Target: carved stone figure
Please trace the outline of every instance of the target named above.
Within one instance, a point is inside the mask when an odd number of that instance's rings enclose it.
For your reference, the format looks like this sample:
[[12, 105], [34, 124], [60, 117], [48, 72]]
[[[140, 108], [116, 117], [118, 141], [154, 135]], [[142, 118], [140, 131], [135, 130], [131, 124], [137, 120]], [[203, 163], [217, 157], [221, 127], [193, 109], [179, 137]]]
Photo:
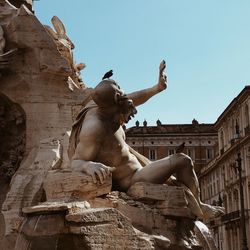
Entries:
[[166, 76], [164, 72], [166, 66], [165, 61], [162, 61], [159, 67], [159, 79], [157, 84], [150, 88], [139, 91], [126, 95], [114, 80], [106, 79], [100, 82], [96, 87], [92, 95], [93, 101], [88, 104], [86, 108], [81, 111], [76, 122], [73, 126], [72, 133], [70, 138], [69, 155], [71, 162], [71, 167], [75, 170], [81, 171], [92, 176], [94, 183], [100, 181], [102, 184], [108, 176], [112, 173], [113, 185], [118, 191], [127, 191], [135, 182], [163, 183], [170, 178], [173, 179], [172, 174], [175, 174], [176, 180], [186, 186], [199, 205], [195, 207], [195, 215], [200, 218], [211, 217], [219, 215], [223, 213], [223, 208], [208, 205], [201, 202], [199, 186], [197, 177], [194, 171], [193, 163], [190, 157], [182, 153], [177, 153], [160, 160], [152, 162], [147, 159], [128, 146], [125, 141], [125, 134], [122, 125], [130, 120], [137, 112], [135, 107], [144, 103], [150, 98], [156, 94], [166, 89]]
[[[61, 20], [56, 16], [52, 16], [54, 17], [51, 20], [51, 21], [55, 30], [53, 30], [50, 26], [44, 25], [47, 31], [54, 39], [56, 41], [57, 47], [62, 56], [66, 58], [68, 62], [71, 67], [72, 71], [73, 72], [71, 76], [69, 76], [74, 83], [75, 83], [76, 87], [85, 87], [85, 86], [80, 76], [80, 71], [86, 67], [87, 66], [83, 63], [79, 63], [77, 64], [74, 62], [73, 53], [72, 51], [75, 47], [73, 43], [68, 36], [67, 36], [65, 27]], [[69, 84], [70, 90], [72, 86]]]

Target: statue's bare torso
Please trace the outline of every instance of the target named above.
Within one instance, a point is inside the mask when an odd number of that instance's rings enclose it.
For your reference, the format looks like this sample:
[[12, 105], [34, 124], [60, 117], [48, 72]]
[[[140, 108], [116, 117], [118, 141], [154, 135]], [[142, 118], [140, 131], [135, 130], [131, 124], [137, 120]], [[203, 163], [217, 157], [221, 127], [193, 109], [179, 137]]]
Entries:
[[[112, 175], [115, 182], [119, 185], [120, 189], [127, 189], [130, 185], [130, 181], [132, 177], [137, 170], [142, 168], [141, 164], [137, 159], [130, 151], [129, 147], [125, 141], [125, 134], [123, 128], [119, 125], [115, 124], [111, 119], [106, 119], [98, 112], [98, 108], [93, 108], [87, 113], [81, 130], [80, 137], [80, 147], [81, 148], [77, 147], [73, 159], [89, 159], [95, 162], [100, 162], [107, 166], [116, 168]], [[88, 145], [93, 143], [94, 140], [95, 148], [92, 147], [91, 150], [86, 149]], [[85, 152], [82, 152], [82, 148], [85, 148]]]

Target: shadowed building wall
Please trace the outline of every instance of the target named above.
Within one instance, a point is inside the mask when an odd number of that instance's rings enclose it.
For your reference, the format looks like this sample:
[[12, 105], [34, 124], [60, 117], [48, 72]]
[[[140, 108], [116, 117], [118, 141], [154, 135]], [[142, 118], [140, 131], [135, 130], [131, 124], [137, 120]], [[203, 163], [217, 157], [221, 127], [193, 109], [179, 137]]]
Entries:
[[249, 223], [250, 207], [250, 131], [249, 109], [250, 103], [250, 86], [246, 86], [231, 102], [219, 117], [215, 123], [215, 127], [218, 131], [218, 135], [219, 155], [205, 167], [201, 171], [199, 178], [201, 189], [202, 200], [206, 203], [211, 204], [222, 204], [226, 210], [226, 214], [215, 220], [209, 221], [210, 226], [213, 230], [219, 249], [237, 250], [241, 249], [241, 234], [240, 211], [240, 184], [236, 160], [239, 152], [241, 157], [242, 177], [242, 184], [244, 197], [245, 217], [246, 230], [248, 239], [248, 249], [250, 245], [249, 238], [249, 231], [250, 227]]

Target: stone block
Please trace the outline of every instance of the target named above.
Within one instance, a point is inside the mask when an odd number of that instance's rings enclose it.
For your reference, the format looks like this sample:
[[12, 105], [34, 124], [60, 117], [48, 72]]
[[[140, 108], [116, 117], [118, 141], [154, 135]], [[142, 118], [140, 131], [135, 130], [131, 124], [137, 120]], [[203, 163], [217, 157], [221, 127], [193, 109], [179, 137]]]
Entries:
[[99, 183], [95, 184], [92, 179], [92, 177], [85, 174], [79, 171], [75, 171], [68, 169], [63, 170], [54, 170], [48, 172], [47, 177], [44, 182], [44, 188], [46, 195], [47, 200], [50, 201], [60, 200], [61, 201], [72, 201], [77, 200], [75, 201], [87, 200], [91, 198], [97, 197], [110, 192], [112, 184], [112, 177], [106, 178], [103, 184]]
[[131, 186], [127, 193], [129, 195], [135, 199], [140, 200], [147, 200], [147, 201], [151, 200], [155, 201], [155, 207], [159, 210], [161, 214], [172, 217], [179, 217], [196, 218], [191, 212], [189, 206], [188, 208], [188, 203], [185, 191], [182, 187], [172, 186], [158, 184], [139, 182]]
[[195, 219], [195, 217], [191, 212], [189, 208], [188, 209], [187, 204], [180, 205], [181, 203], [181, 202], [177, 205], [172, 203], [168, 201], [158, 201], [155, 206], [159, 210], [161, 214], [170, 217], [182, 217], [186, 218]]
[[66, 211], [66, 212], [71, 214], [74, 213], [78, 213], [90, 208], [90, 204], [86, 201], [78, 202], [50, 202], [48, 201], [35, 206], [29, 207], [24, 207], [21, 211], [25, 214], [32, 214], [36, 213], [43, 214], [55, 212]]
[[169, 186], [161, 184], [157, 184], [142, 182], [138, 182], [133, 185], [130, 188], [127, 192], [127, 194], [135, 199], [142, 200], [156, 200], [160, 201], [171, 200], [171, 203], [176, 204], [178, 205], [180, 202], [180, 205], [186, 204], [185, 199], [183, 188], [174, 186]]
[[93, 209], [89, 209], [77, 214], [66, 215], [66, 219], [69, 226], [70, 233], [84, 235], [84, 238], [91, 250], [92, 249], [147, 249], [147, 250], [151, 249], [150, 242], [144, 239], [137, 235], [129, 219], [117, 210], [113, 208], [97, 208]]
[[[38, 206], [29, 208], [27, 213], [29, 213], [21, 228], [21, 233], [17, 243], [23, 243], [20, 245], [32, 246], [32, 249], [42, 250], [44, 245], [48, 249], [56, 249], [58, 245], [57, 242], [70, 242], [71, 244], [70, 248], [59, 248], [62, 249], [72, 249], [76, 250], [85, 249], [122, 249], [143, 249], [148, 250], [152, 249], [150, 241], [141, 237], [137, 233], [134, 229], [129, 219], [117, 210], [113, 208], [86, 209], [79, 212], [68, 214], [65, 218], [64, 208], [75, 205], [77, 203], [49, 203], [47, 202], [42, 204], [43, 208], [40, 208], [40, 212], [38, 212]], [[57, 211], [49, 211], [51, 206], [60, 209]], [[85, 246], [77, 244], [83, 242]], [[16, 249], [19, 249], [17, 245], [16, 243]], [[38, 241], [40, 244], [36, 245]]]

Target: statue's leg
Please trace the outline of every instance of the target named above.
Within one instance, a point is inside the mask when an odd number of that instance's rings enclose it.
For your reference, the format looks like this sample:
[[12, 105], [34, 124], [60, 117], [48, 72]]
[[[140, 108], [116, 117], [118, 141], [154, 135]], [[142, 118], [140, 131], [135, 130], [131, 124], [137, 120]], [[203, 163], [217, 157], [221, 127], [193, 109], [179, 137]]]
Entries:
[[182, 153], [176, 153], [178, 154], [171, 155], [167, 157], [150, 163], [146, 166], [136, 172], [131, 180], [132, 184], [141, 181], [153, 183], [164, 183], [172, 174], [176, 174], [177, 180], [187, 186], [191, 191], [199, 203], [201, 198], [199, 197], [200, 193], [199, 189], [198, 180], [194, 170], [194, 166], [192, 161], [190, 157]]
[[182, 183], [189, 188], [193, 195], [196, 199], [203, 213], [202, 217], [212, 218], [220, 215], [224, 213], [224, 208], [217, 206], [213, 206], [206, 204], [202, 203], [200, 199], [200, 192], [198, 180], [194, 170], [194, 166], [192, 161], [190, 157], [182, 153], [171, 155], [165, 158], [150, 163], [146, 166], [138, 170], [134, 175], [131, 180], [131, 184], [134, 184], [136, 182], [145, 182], [156, 183], [160, 184], [165, 182], [172, 174], [176, 174], [177, 181]]

